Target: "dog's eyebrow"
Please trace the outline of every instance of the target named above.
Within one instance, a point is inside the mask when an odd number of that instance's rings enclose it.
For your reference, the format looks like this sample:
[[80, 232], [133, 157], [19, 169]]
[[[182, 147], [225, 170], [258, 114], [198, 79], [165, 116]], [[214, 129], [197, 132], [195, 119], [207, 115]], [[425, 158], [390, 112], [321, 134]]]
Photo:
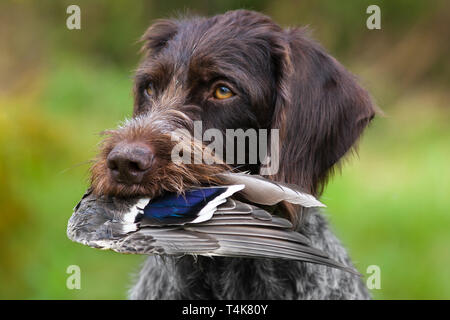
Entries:
[[167, 75], [166, 74], [153, 69], [147, 68], [143, 68], [137, 70], [134, 78], [136, 85], [140, 86], [146, 84], [151, 81], [155, 83], [161, 83], [163, 80], [163, 76]]
[[164, 61], [166, 62], [160, 62], [156, 61], [150, 65], [146, 63], [138, 67], [135, 71], [135, 78], [142, 80], [148, 80], [148, 78], [152, 78], [155, 81], [162, 81], [164, 78], [173, 73], [173, 66], [170, 62]]
[[145, 78], [149, 76], [149, 74], [153, 73], [154, 70], [155, 69], [148, 66], [139, 66], [135, 71], [135, 78]]
[[224, 81], [229, 83], [238, 89], [242, 88], [241, 82], [232, 68], [224, 68], [220, 65], [220, 61], [217, 61], [210, 58], [207, 62], [203, 61], [199, 61], [194, 58], [188, 65], [188, 78], [191, 83], [200, 80], [211, 85], [219, 81]]
[[134, 77], [135, 81], [138, 82], [143, 82], [148, 81], [150, 77], [148, 73], [137, 71]]

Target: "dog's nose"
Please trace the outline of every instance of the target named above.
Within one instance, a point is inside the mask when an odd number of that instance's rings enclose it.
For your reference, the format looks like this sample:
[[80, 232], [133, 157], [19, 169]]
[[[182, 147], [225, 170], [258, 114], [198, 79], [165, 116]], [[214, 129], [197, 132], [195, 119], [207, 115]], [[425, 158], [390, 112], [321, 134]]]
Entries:
[[153, 154], [149, 147], [143, 144], [131, 143], [122, 143], [115, 146], [109, 154], [107, 158], [107, 165], [113, 179], [117, 182], [129, 185], [138, 184], [142, 182], [145, 174], [151, 167], [153, 160]]

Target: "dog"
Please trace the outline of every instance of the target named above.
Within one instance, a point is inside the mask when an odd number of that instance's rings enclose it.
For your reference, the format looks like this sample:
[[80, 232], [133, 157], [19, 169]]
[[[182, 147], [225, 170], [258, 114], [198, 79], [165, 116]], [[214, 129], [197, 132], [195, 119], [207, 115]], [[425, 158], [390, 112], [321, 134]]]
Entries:
[[[262, 13], [244, 10], [236, 10], [208, 18], [198, 17], [159, 20], [150, 26], [143, 36], [142, 59], [135, 76], [133, 117], [116, 130], [108, 131], [100, 153], [92, 169], [92, 189], [94, 193], [118, 196], [156, 196], [164, 191], [177, 192], [182, 186], [209, 182], [222, 165], [197, 165], [194, 171], [188, 169], [192, 164], [174, 164], [169, 155], [174, 145], [169, 138], [172, 131], [184, 128], [192, 132], [195, 121], [201, 121], [204, 130], [214, 128], [224, 132], [228, 129], [278, 130], [280, 143], [278, 170], [268, 177], [273, 180], [296, 185], [316, 196], [320, 196], [328, 178], [344, 156], [356, 145], [358, 139], [377, 111], [369, 95], [357, 82], [354, 76], [310, 38], [306, 28], [283, 29]], [[149, 256], [128, 296], [132, 299], [369, 299], [370, 295], [361, 278], [339, 270], [303, 262], [280, 260], [219, 257], [214, 258], [186, 256], [174, 258]], [[315, 247], [326, 252], [331, 258], [347, 266], [352, 266], [348, 253], [330, 229], [323, 214], [317, 209], [286, 205], [285, 209], [296, 229], [306, 235]], [[259, 173], [263, 162], [249, 163], [247, 153], [243, 164], [226, 164], [237, 170]], [[252, 146], [247, 142], [246, 150]]]

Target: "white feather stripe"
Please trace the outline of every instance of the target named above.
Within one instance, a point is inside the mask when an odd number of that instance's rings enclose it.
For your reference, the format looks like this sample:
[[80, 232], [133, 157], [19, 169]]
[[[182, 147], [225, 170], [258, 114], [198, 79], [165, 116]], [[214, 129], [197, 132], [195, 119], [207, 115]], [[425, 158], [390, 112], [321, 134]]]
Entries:
[[126, 223], [134, 223], [137, 215], [143, 213], [143, 210], [148, 203], [149, 203], [151, 199], [149, 198], [141, 198], [135, 205], [131, 207], [129, 211], [122, 216], [122, 221]]
[[241, 193], [246, 199], [254, 203], [266, 205], [274, 205], [282, 201], [287, 201], [294, 204], [298, 204], [307, 207], [327, 207], [319, 201], [313, 196], [298, 190], [296, 186], [275, 182], [258, 175], [253, 175], [242, 173], [227, 173], [219, 175], [229, 183], [238, 184], [245, 184], [245, 189]]
[[198, 223], [206, 221], [211, 219], [218, 206], [226, 202], [226, 199], [231, 196], [235, 193], [245, 188], [245, 185], [242, 184], [227, 186], [227, 190], [212, 200], [204, 207], [200, 211], [197, 218], [190, 223]]

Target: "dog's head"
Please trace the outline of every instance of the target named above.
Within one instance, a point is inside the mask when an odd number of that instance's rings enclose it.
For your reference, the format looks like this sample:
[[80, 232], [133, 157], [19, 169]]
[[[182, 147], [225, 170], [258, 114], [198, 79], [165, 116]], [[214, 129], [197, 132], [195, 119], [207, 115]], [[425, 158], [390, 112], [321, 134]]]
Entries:
[[[143, 35], [143, 60], [137, 70], [135, 79], [133, 119], [110, 133], [104, 144], [98, 160], [93, 168], [92, 184], [95, 192], [119, 195], [153, 193], [159, 188], [170, 190], [176, 184], [173, 177], [178, 175], [178, 185], [199, 182], [219, 169], [215, 166], [198, 166], [200, 174], [193, 177], [188, 167], [170, 162], [171, 149], [176, 145], [169, 136], [174, 130], [184, 128], [192, 132], [196, 120], [201, 121], [203, 132], [212, 128], [224, 133], [229, 129], [279, 129], [279, 170], [271, 175], [275, 180], [298, 184], [313, 194], [319, 193], [333, 167], [351, 148], [375, 114], [375, 109], [366, 91], [360, 87], [348, 71], [309, 37], [304, 29], [283, 29], [266, 16], [252, 11], [239, 10], [212, 17], [156, 21]], [[248, 149], [257, 144], [260, 150], [262, 144], [258, 135], [256, 142], [246, 138], [244, 167], [234, 155], [227, 164], [257, 173], [261, 165], [261, 157], [251, 163]], [[264, 156], [271, 156], [272, 148], [265, 148]], [[223, 158], [231, 151], [224, 146]]]

